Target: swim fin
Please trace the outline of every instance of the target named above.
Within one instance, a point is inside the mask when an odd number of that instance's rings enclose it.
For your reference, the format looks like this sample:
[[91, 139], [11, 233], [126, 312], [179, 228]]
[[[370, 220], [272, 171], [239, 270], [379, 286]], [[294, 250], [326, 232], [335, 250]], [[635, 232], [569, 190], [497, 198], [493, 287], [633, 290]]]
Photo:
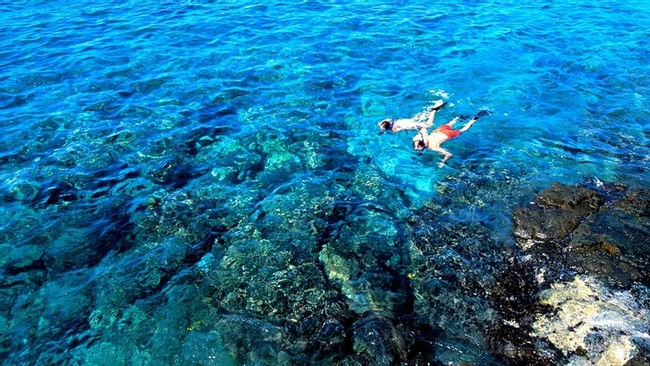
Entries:
[[444, 102], [438, 106], [429, 108], [429, 111], [437, 111], [443, 107], [448, 104], [448, 102]]
[[477, 113], [474, 117], [476, 119], [486, 116], [490, 115], [493, 113], [487, 110], [481, 110], [481, 111]]

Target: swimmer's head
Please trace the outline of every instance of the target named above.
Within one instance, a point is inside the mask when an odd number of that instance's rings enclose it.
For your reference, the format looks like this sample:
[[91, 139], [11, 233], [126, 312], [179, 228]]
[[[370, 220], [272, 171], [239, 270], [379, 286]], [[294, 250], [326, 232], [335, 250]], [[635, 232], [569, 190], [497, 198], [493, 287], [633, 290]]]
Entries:
[[421, 135], [421, 134], [413, 138], [413, 148], [418, 151], [423, 151], [426, 147], [426, 143], [425, 145], [424, 139]]
[[391, 130], [393, 126], [394, 121], [392, 119], [388, 118], [381, 121], [380, 121], [378, 125], [379, 125], [381, 131]]
[[423, 140], [419, 140], [413, 142], [414, 149], [418, 151], [423, 151], [426, 147], [426, 146]]

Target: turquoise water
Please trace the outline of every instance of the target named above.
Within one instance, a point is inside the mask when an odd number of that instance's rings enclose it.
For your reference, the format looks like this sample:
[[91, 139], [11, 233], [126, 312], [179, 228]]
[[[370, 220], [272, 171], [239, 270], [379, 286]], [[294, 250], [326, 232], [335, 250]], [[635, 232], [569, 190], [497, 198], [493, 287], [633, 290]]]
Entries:
[[[650, 172], [650, 43], [650, 6], [643, 3], [556, 1], [545, 5], [499, 1], [430, 4], [424, 1], [270, 2], [263, 5], [243, 1], [142, 3], [97, 1], [92, 4], [36, 1], [0, 4], [0, 172], [1, 216], [0, 356], [7, 363], [246, 364], [343, 360], [362, 346], [346, 346], [356, 321], [370, 312], [416, 313], [441, 330], [434, 341], [438, 362], [495, 362], [479, 339], [492, 320], [486, 297], [451, 289], [434, 299], [418, 297], [417, 265], [429, 254], [412, 250], [421, 236], [455, 244], [432, 255], [441, 274], [487, 287], [512, 247], [511, 210], [554, 182], [576, 184], [587, 178], [647, 188]], [[441, 157], [432, 152], [420, 155], [411, 150], [411, 132], [377, 135], [379, 119], [412, 117], [440, 98], [450, 103], [437, 114], [436, 123], [488, 108], [493, 114], [478, 121], [466, 134], [443, 145], [455, 155], [444, 168], [437, 167]], [[345, 335], [340, 342], [299, 344], [301, 340], [335, 322]], [[418, 215], [426, 208], [438, 220], [429, 232], [414, 231]], [[470, 310], [449, 315], [445, 309], [460, 298]], [[466, 239], [479, 230], [485, 241]], [[417, 294], [407, 301], [404, 286]]]

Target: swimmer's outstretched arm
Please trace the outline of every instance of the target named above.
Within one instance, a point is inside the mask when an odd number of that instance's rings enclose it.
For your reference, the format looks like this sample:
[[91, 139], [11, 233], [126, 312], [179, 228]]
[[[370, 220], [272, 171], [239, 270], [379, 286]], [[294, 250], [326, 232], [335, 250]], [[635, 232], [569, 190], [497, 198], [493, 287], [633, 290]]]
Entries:
[[441, 149], [442, 151], [440, 152], [444, 154], [444, 156], [442, 162], [439, 163], [439, 167], [443, 167], [446, 163], [452, 156], [452, 154], [446, 150], [445, 149]]
[[446, 163], [452, 156], [452, 154], [448, 151], [444, 149], [439, 146], [430, 146], [429, 149], [437, 152], [444, 156], [442, 161], [438, 164], [439, 167], [443, 167]]

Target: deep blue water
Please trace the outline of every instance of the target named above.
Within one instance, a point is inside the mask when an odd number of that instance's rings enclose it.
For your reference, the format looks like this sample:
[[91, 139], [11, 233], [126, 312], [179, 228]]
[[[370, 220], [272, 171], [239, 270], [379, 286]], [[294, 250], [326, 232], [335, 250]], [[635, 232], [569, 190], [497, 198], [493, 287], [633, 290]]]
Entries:
[[[425, 1], [361, 1], [245, 2], [98, 2], [21, 1], [0, 4], [0, 211], [3, 278], [0, 312], [1, 354], [8, 364], [44, 362], [189, 363], [215, 364], [256, 362], [256, 355], [242, 361], [220, 340], [231, 316], [246, 316], [275, 325], [290, 321], [250, 302], [239, 310], [225, 289], [236, 279], [247, 282], [284, 270], [282, 256], [289, 242], [293, 269], [324, 246], [319, 232], [338, 229], [336, 207], [343, 202], [358, 202], [354, 217], [351, 233], [372, 242], [401, 229], [397, 224], [444, 196], [448, 206], [438, 207], [448, 221], [480, 223], [509, 245], [512, 207], [526, 202], [553, 182], [574, 184], [590, 178], [644, 188], [650, 179], [650, 5], [643, 2], [556, 1], [545, 4], [496, 1], [433, 4]], [[441, 157], [431, 152], [420, 155], [411, 150], [411, 132], [378, 136], [379, 119], [412, 117], [440, 98], [451, 103], [438, 113], [436, 123], [488, 108], [493, 114], [478, 121], [466, 134], [443, 145], [455, 155], [444, 168], [437, 168]], [[440, 340], [442, 362], [475, 361], [485, 356], [478, 343], [451, 319], [449, 336]], [[489, 273], [501, 259], [499, 246], [486, 248], [492, 257], [461, 257], [480, 273]], [[354, 286], [350, 307], [361, 313], [383, 302]], [[203, 278], [211, 278], [223, 294], [206, 293]], [[256, 252], [252, 263], [238, 262], [236, 253]], [[311, 286], [296, 278], [291, 291], [304, 292]], [[242, 237], [263, 241], [268, 247], [241, 244]]]

